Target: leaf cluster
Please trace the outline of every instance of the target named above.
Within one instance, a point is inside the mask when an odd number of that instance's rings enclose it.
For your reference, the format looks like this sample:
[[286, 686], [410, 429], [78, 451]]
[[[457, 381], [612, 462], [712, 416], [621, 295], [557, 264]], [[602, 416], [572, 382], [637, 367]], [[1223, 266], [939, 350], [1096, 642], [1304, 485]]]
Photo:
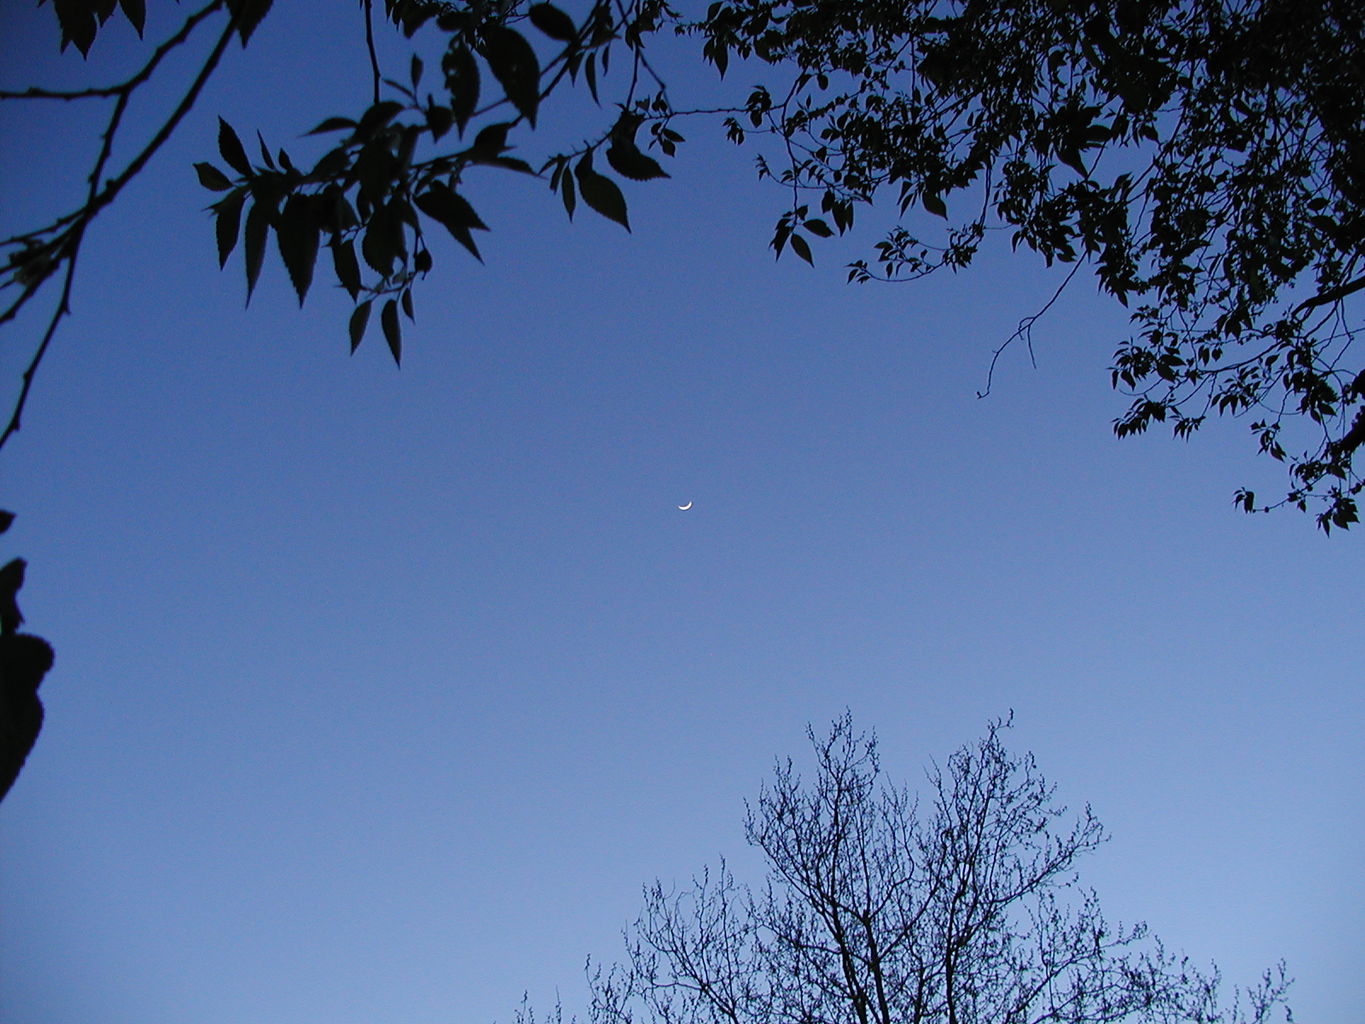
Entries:
[[[382, 79], [388, 94], [355, 117], [330, 116], [308, 134], [338, 139], [303, 170], [284, 149], [273, 151], [257, 136], [259, 159], [251, 158], [235, 129], [220, 121], [218, 147], [222, 165], [206, 161], [194, 165], [203, 187], [223, 194], [212, 206], [220, 264], [242, 243], [248, 298], [255, 288], [272, 235], [301, 305], [310, 289], [321, 251], [329, 250], [331, 273], [355, 304], [348, 328], [352, 351], [361, 343], [376, 303], [382, 330], [395, 362], [401, 361], [401, 314], [413, 319], [413, 287], [436, 263], [428, 232], [435, 226], [481, 261], [476, 233], [489, 230], [470, 199], [469, 183], [476, 172], [493, 169], [546, 178], [572, 218], [579, 197], [591, 210], [630, 229], [623, 189], [594, 162], [599, 154], [618, 176], [637, 181], [668, 176], [656, 160], [641, 150], [636, 138], [651, 103], [627, 94], [612, 125], [572, 154], [556, 154], [535, 167], [519, 156], [513, 139], [535, 126], [542, 101], [555, 89], [582, 78], [595, 99], [615, 46], [635, 46], [655, 24], [656, 12], [648, 0], [623, 6], [599, 1], [579, 20], [549, 2], [532, 4], [523, 15], [482, 5], [386, 0], [389, 23], [406, 35], [435, 30], [444, 43], [439, 80], [426, 86], [424, 62], [413, 54], [405, 81]], [[664, 124], [667, 104], [655, 98], [652, 128], [669, 156], [682, 137]]]
[[[723, 75], [734, 59], [757, 61], [784, 77], [752, 91], [746, 116], [728, 123], [736, 143], [755, 135], [775, 139], [784, 161], [759, 168], [793, 193], [792, 209], [778, 220], [773, 245], [809, 260], [808, 247], [795, 241], [809, 192], [832, 204], [870, 204], [890, 191], [901, 217], [871, 260], [851, 264], [850, 280], [905, 280], [969, 265], [987, 234], [999, 231], [1049, 264], [1086, 265], [1101, 289], [1132, 310], [1134, 333], [1116, 345], [1113, 385], [1131, 395], [1131, 407], [1114, 425], [1121, 437], [1163, 422], [1187, 438], [1213, 413], [1247, 417], [1259, 445], [1267, 430], [1278, 440], [1259, 449], [1288, 463], [1292, 482], [1286, 501], [1305, 509], [1317, 501], [1323, 529], [1354, 523], [1362, 480], [1351, 461], [1362, 435], [1353, 429], [1365, 408], [1347, 352], [1359, 319], [1351, 298], [1365, 286], [1365, 17], [1356, 6], [1334, 2], [1188, 0], [1034, 0], [1008, 5], [902, 0], [717, 0], [690, 30], [702, 40], [703, 54]], [[1298, 452], [1289, 455], [1281, 428], [1298, 419]]]

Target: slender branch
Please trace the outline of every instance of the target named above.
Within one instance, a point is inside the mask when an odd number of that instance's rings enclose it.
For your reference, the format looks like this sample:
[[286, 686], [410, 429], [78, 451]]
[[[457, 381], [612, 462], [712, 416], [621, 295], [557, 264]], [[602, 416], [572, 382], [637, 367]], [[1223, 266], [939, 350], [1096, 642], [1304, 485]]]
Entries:
[[[153, 137], [116, 178], [110, 179], [100, 191], [99, 183], [131, 93], [131, 88], [119, 95], [103, 139], [100, 153], [89, 177], [89, 189], [86, 202], [61, 243], [62, 256], [67, 262], [62, 293], [43, 337], [23, 375], [23, 382], [9, 421], [0, 437], [0, 449], [19, 428], [34, 377], [61, 320], [70, 313], [70, 299], [76, 262], [85, 230], [97, 214], [112, 202], [130, 180], [140, 172], [171, 135], [196, 102], [203, 87], [216, 69], [237, 28], [238, 17], [233, 15], [187, 91], [173, 112]], [[220, 0], [215, 1], [192, 17], [182, 32], [187, 34], [198, 21], [220, 6]]]
[[994, 351], [988, 370], [987, 380], [985, 389], [977, 392], [977, 398], [984, 398], [990, 395], [995, 367], [1001, 355], [1014, 341], [1022, 337], [1026, 340], [1031, 362], [1036, 370], [1037, 366], [1032, 347], [1031, 330], [1034, 323], [1044, 315], [1058, 299], [1074, 277], [1082, 265], [1082, 261], [1078, 260], [1047, 302], [1035, 313], [1021, 320], [1015, 331]]
[[207, 5], [191, 15], [177, 32], [158, 47], [145, 65], [129, 79], [115, 85], [78, 90], [51, 90], [35, 87], [19, 92], [0, 90], [0, 100], [50, 99], [68, 101], [92, 98], [110, 98], [130, 93], [149, 78], [163, 59], [174, 49], [185, 41], [200, 22], [223, 6], [224, 0], [212, 0]]
[[377, 105], [380, 101], [380, 94], [381, 72], [378, 61], [374, 37], [372, 0], [363, 0], [366, 44], [371, 67], [372, 77], [373, 103]]

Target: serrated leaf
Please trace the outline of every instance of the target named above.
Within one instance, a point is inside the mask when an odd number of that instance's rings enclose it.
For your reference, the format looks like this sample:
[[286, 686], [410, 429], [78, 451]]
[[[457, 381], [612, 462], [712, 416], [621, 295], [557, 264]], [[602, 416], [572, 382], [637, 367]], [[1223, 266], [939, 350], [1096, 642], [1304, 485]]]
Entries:
[[145, 0], [119, 0], [120, 8], [140, 38], [143, 34], [145, 23]]
[[255, 29], [270, 10], [272, 0], [227, 0], [227, 7], [234, 18], [242, 46], [245, 47]]
[[436, 182], [428, 190], [417, 197], [415, 201], [419, 209], [443, 225], [456, 240], [482, 262], [482, 258], [471, 234], [471, 230], [489, 230], [466, 199], [441, 182]]
[[339, 282], [354, 301], [358, 296], [361, 286], [360, 271], [352, 240], [335, 239], [331, 244], [334, 271]]
[[263, 263], [269, 225], [274, 216], [274, 211], [271, 205], [256, 198], [248, 212], [244, 232], [245, 253], [244, 259], [247, 282], [247, 302], [249, 303]]
[[607, 149], [606, 156], [611, 167], [624, 177], [639, 181], [669, 177], [656, 160], [640, 151], [633, 142], [624, 143], [618, 139]]
[[293, 194], [286, 202], [276, 224], [276, 237], [279, 251], [297, 295], [301, 307], [311, 284], [319, 245], [320, 230], [311, 197]]
[[247, 193], [245, 189], [232, 193], [214, 205], [215, 217], [215, 233], [220, 265], [220, 269], [224, 268], [228, 258], [236, 245], [240, 229], [240, 217]]
[[86, 3], [63, 2], [56, 0], [54, 6], [61, 30], [61, 47], [63, 51], [68, 43], [74, 43], [83, 56], [87, 56], [99, 28], [95, 14]]
[[212, 164], [205, 162], [198, 162], [193, 165], [200, 183], [204, 187], [214, 191], [227, 191], [233, 187], [231, 181], [218, 169]]
[[452, 46], [445, 55], [442, 62], [451, 109], [458, 131], [462, 137], [466, 126], [477, 107], [480, 91], [480, 75], [477, 63], [471, 51], [462, 44]]
[[381, 310], [381, 326], [390, 351], [397, 365], [401, 365], [401, 326], [398, 317], [398, 306], [396, 300], [388, 299]]
[[367, 326], [373, 300], [366, 300], [358, 305], [353, 311], [349, 319], [348, 329], [351, 348], [353, 354], [363, 338]]
[[239, 138], [233, 129], [221, 116], [219, 120], [218, 145], [220, 153], [227, 164], [244, 176], [250, 176], [252, 170], [243, 146]]
[[534, 128], [539, 100], [540, 67], [535, 52], [527, 41], [515, 30], [502, 26], [491, 26], [485, 33], [483, 53], [491, 71], [502, 87], [508, 99]]
[[552, 39], [562, 42], [574, 42], [577, 38], [577, 29], [572, 17], [550, 3], [537, 3], [530, 7], [528, 13], [532, 24], [539, 30]]
[[257, 133], [259, 148], [262, 159], [268, 169], [275, 170], [276, 166], [262, 135], [258, 129]]
[[601, 215], [620, 224], [629, 231], [626, 202], [618, 186], [612, 181], [594, 170], [591, 165], [591, 151], [580, 160], [575, 169], [580, 194], [587, 205]]
[[792, 233], [789, 238], [789, 243], [793, 251], [799, 257], [809, 264], [813, 266], [813, 261], [811, 251], [805, 238], [798, 234]]
[[362, 237], [361, 250], [366, 263], [382, 276], [387, 278], [392, 272], [394, 262], [401, 257], [403, 246], [401, 221], [395, 218], [389, 206], [384, 206], [375, 210], [371, 217]]

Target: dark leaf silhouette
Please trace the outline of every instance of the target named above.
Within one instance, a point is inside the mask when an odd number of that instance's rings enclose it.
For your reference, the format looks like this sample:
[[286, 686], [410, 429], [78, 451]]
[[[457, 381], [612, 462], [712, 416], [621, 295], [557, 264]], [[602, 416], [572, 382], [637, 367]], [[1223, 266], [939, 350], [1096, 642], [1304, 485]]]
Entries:
[[235, 247], [239, 236], [241, 213], [247, 194], [245, 188], [233, 192], [214, 205], [215, 215], [215, 232], [220, 268], [225, 267], [228, 258]]
[[538, 3], [531, 6], [528, 11], [530, 20], [535, 27], [552, 39], [563, 42], [574, 42], [577, 37], [577, 29], [572, 18], [563, 11], [549, 3]]
[[428, 190], [417, 197], [416, 204], [421, 211], [441, 223], [460, 244], [482, 262], [481, 256], [471, 234], [472, 230], [488, 230], [467, 200], [443, 183], [435, 182]]
[[372, 304], [372, 300], [366, 300], [358, 305], [351, 314], [348, 327], [351, 353], [353, 353], [362, 341], [368, 322]]
[[220, 117], [219, 122], [218, 144], [220, 153], [226, 163], [240, 174], [250, 176], [252, 172], [251, 167], [243, 146], [237, 134], [227, 122]]
[[620, 224], [629, 231], [626, 202], [620, 188], [608, 178], [595, 171], [591, 164], [591, 153], [589, 152], [579, 161], [574, 170], [580, 194], [584, 202], [591, 208], [603, 216]]
[[539, 100], [540, 66], [534, 50], [521, 34], [504, 26], [491, 26], [485, 33], [484, 55], [494, 76], [515, 108], [531, 125], [535, 126]]
[[386, 301], [381, 311], [381, 326], [390, 351], [396, 364], [401, 366], [401, 328], [398, 313], [398, 306], [395, 300]]
[[200, 184], [213, 191], [225, 191], [232, 188], [232, 183], [219, 169], [207, 162], [200, 162], [193, 165]]
[[320, 241], [320, 228], [316, 214], [316, 207], [311, 196], [293, 195], [286, 202], [280, 214], [276, 232], [279, 250], [301, 305], [311, 284]]

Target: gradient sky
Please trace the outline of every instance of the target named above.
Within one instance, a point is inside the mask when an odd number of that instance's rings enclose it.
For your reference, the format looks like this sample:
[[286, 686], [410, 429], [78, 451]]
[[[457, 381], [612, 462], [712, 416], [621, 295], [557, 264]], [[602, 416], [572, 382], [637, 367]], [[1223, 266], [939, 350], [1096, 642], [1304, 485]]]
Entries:
[[[668, 180], [628, 187], [633, 235], [584, 210], [572, 226], [542, 183], [509, 175], [480, 179], [470, 196], [489, 225], [483, 268], [453, 246], [438, 251], [397, 371], [376, 333], [348, 357], [344, 300], [323, 276], [301, 312], [273, 251], [249, 310], [238, 258], [221, 274], [192, 161], [213, 157], [217, 115], [306, 155], [299, 131], [364, 104], [369, 84], [354, 4], [280, 3], [245, 54], [236, 49], [172, 144], [88, 235], [70, 319], [44, 362], [20, 433], [0, 456], [0, 500], [19, 514], [2, 550], [30, 561], [22, 609], [58, 655], [42, 691], [48, 723], [0, 817], [0, 1018], [15, 1024], [161, 1024], [508, 1021], [519, 1000], [584, 1006], [583, 960], [616, 958], [644, 882], [686, 878], [722, 853], [746, 874], [741, 817], [776, 756], [805, 755], [804, 730], [843, 713], [879, 733], [887, 773], [909, 782], [1013, 708], [1012, 747], [1033, 751], [1064, 802], [1091, 805], [1114, 839], [1084, 867], [1112, 919], [1146, 920], [1167, 945], [1243, 984], [1285, 957], [1299, 1022], [1354, 1020], [1365, 998], [1360, 962], [1365, 831], [1360, 531], [1326, 538], [1301, 515], [1244, 516], [1230, 505], [1239, 484], [1270, 493], [1283, 482], [1238, 423], [1214, 423], [1192, 442], [1111, 436], [1125, 401], [1108, 390], [1108, 363], [1125, 318], [1081, 278], [1035, 332], [1036, 371], [1019, 347], [1002, 357], [991, 398], [978, 400], [993, 348], [1050, 295], [1059, 278], [999, 245], [971, 273], [915, 285], [849, 287], [841, 267], [879, 237], [869, 211], [856, 238], [817, 246], [815, 269], [764, 248], [784, 196], [754, 180], [751, 156], [695, 124]], [[0, 226], [7, 235], [72, 202], [95, 146], [94, 123], [77, 108], [0, 104]], [[56, 59], [50, 10], [0, 9], [2, 87], [66, 83], [85, 73], [78, 55]], [[31, 316], [0, 339], [0, 371], [11, 388], [38, 332]], [[89, 63], [96, 78], [132, 59], [132, 32], [111, 22]], [[149, 35], [168, 25], [165, 4], [153, 4]]]

